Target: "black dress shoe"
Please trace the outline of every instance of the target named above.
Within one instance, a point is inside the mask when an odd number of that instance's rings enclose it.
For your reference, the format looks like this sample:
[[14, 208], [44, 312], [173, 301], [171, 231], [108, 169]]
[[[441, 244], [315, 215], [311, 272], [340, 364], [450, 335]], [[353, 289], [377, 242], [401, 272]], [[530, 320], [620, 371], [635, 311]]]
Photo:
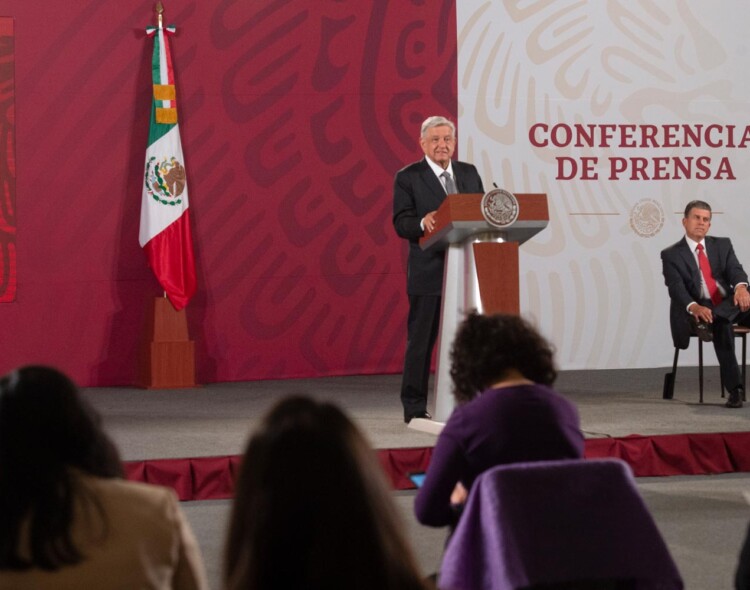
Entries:
[[432, 416], [427, 411], [423, 411], [404, 418], [405, 423], [409, 424], [411, 420], [415, 418], [419, 418], [431, 420]]
[[728, 399], [725, 405], [729, 408], [741, 408], [743, 405], [743, 391], [740, 386], [729, 393]]
[[693, 329], [700, 340], [704, 342], [712, 342], [713, 338], [713, 329], [711, 324], [701, 321], [696, 320], [695, 318], [691, 316], [691, 320], [693, 325]]

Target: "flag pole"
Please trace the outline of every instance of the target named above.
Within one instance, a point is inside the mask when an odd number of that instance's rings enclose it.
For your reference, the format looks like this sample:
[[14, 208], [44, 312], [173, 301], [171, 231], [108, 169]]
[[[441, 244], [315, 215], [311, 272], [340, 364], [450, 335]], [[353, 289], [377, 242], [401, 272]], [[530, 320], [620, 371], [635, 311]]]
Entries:
[[151, 63], [152, 93], [152, 103], [141, 205], [141, 221], [139, 231], [139, 242], [147, 257], [149, 265], [176, 310], [182, 310], [196, 291], [195, 263], [191, 235], [187, 177], [179, 133], [178, 106], [172, 55], [168, 39], [177, 29], [171, 25], [164, 25], [164, 6], [161, 0], [155, 1], [153, 8], [158, 26], [146, 26], [147, 36], [153, 39], [153, 51]]
[[185, 307], [196, 290], [195, 266], [190, 229], [188, 191], [177, 117], [177, 100], [172, 59], [168, 36], [176, 32], [173, 25], [164, 26], [162, 1], [157, 1], [154, 7], [157, 25], [146, 27], [147, 37], [154, 39], [151, 63], [152, 102], [141, 204], [141, 224], [139, 230], [139, 242], [158, 281], [163, 288], [163, 296], [152, 298], [147, 310], [146, 328], [137, 380], [139, 386], [150, 389], [166, 389], [195, 387], [195, 344], [189, 336]]

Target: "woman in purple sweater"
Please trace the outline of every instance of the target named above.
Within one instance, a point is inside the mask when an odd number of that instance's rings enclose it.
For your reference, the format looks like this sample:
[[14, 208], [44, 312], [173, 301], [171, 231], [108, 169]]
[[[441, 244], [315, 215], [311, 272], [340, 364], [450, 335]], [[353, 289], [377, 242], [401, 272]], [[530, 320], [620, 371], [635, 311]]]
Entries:
[[472, 312], [458, 329], [451, 353], [451, 373], [457, 405], [438, 439], [424, 483], [415, 500], [416, 518], [423, 524], [431, 526], [455, 525], [472, 483], [479, 474], [496, 465], [541, 460], [583, 458], [584, 444], [578, 414], [575, 406], [550, 387], [557, 376], [551, 347], [530, 324], [518, 316], [506, 315], [483, 316]]

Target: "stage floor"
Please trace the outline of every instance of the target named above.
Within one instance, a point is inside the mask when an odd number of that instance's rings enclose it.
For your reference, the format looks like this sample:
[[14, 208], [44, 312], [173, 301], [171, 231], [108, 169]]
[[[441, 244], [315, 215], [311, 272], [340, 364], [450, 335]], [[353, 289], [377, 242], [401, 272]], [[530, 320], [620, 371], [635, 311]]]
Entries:
[[[106, 428], [118, 444], [124, 460], [218, 456], [240, 454], [249, 433], [275, 401], [286, 395], [303, 394], [333, 401], [347, 411], [366, 434], [376, 449], [394, 449], [433, 446], [436, 436], [409, 429], [403, 422], [399, 396], [400, 375], [363, 376], [212, 384], [192, 389], [168, 390], [146, 390], [131, 388], [89, 388], [83, 393], [103, 415]], [[580, 412], [582, 428], [589, 438], [690, 433], [750, 432], [750, 403], [741, 409], [726, 409], [720, 396], [718, 368], [706, 368], [703, 404], [698, 404], [697, 368], [680, 368], [673, 400], [662, 400], [663, 369], [587, 371], [567, 371], [560, 374], [556, 388], [576, 404]]]

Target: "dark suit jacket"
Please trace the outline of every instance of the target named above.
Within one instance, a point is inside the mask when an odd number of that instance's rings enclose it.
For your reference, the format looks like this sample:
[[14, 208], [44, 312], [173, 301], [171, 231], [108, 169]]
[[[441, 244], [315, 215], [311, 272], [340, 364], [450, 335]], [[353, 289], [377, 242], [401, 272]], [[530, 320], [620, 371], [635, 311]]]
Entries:
[[[685, 238], [662, 251], [661, 256], [665, 281], [671, 299], [670, 312], [670, 324], [675, 347], [683, 349], [688, 348], [691, 331], [688, 314], [685, 308], [693, 301], [698, 302], [702, 301], [701, 288], [701, 273], [694, 256], [689, 247]], [[729, 238], [705, 236], [706, 250], [714, 279], [721, 285], [728, 297], [733, 297], [733, 289], [738, 283], [748, 283], [748, 277], [736, 256]]]
[[[409, 295], [441, 295], [445, 252], [432, 249], [423, 252], [418, 241], [425, 234], [420, 226], [421, 219], [428, 213], [437, 209], [446, 197], [445, 189], [424, 158], [418, 162], [409, 165], [396, 173], [394, 184], [394, 198], [393, 221], [397, 234], [401, 237], [409, 240], [409, 251], [407, 271], [407, 291]], [[452, 165], [457, 187], [459, 193], [484, 193], [482, 181], [474, 165], [453, 160]]]

